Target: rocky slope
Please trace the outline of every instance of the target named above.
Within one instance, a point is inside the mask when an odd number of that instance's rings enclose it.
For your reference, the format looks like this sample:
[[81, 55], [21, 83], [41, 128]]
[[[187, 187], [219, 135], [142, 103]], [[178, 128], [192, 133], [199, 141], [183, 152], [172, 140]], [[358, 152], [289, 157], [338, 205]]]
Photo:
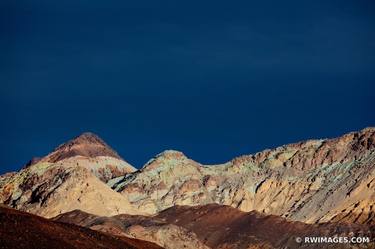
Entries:
[[54, 222], [37, 216], [7, 208], [0, 207], [0, 248], [5, 249], [32, 249], [36, 248], [41, 249], [92, 249], [155, 249], [162, 248], [152, 243], [124, 237], [119, 237], [113, 236], [77, 226], [64, 223]]
[[127, 175], [109, 181], [108, 185], [127, 198], [130, 203], [138, 209], [154, 214], [166, 209], [175, 205], [199, 205], [211, 203], [216, 203], [233, 206], [243, 211], [255, 210], [267, 214], [273, 214], [293, 220], [311, 223], [333, 221], [367, 224], [375, 224], [375, 128], [368, 128], [361, 131], [350, 133], [338, 138], [332, 139], [311, 140], [283, 146], [270, 150], [266, 150], [253, 155], [240, 156], [224, 164], [207, 166], [200, 164], [186, 157], [183, 153], [175, 151], [165, 151], [151, 160], [140, 170]]
[[111, 189], [106, 185], [106, 181], [120, 175], [125, 175], [136, 170], [120, 158], [112, 149], [96, 136], [90, 133], [84, 133], [84, 134], [60, 146], [50, 154], [36, 161], [30, 163], [19, 172], [11, 174], [7, 174], [0, 177], [0, 202], [20, 210], [26, 211], [46, 217], [52, 217], [62, 213], [77, 209], [83, 210], [100, 215], [113, 215], [121, 213], [134, 213], [136, 212], [125, 198]]
[[57, 216], [55, 220], [78, 225], [115, 235], [125, 235], [154, 242], [166, 248], [174, 249], [179, 248], [214, 248], [218, 249], [263, 248], [318, 248], [357, 248], [375, 248], [374, 242], [357, 245], [349, 244], [320, 244], [298, 243], [295, 239], [308, 236], [331, 237], [337, 236], [346, 237], [359, 236], [373, 238], [375, 234], [375, 226], [352, 224], [329, 223], [315, 224], [307, 224], [299, 222], [291, 222], [277, 216], [266, 216], [254, 211], [246, 213], [232, 207], [215, 204], [210, 204], [203, 206], [174, 206], [152, 217], [121, 215], [110, 217], [100, 217], [77, 210]]
[[137, 171], [123, 160], [99, 138], [92, 134], [85, 134], [59, 147], [49, 155], [33, 162], [19, 172], [0, 177], [0, 202], [19, 209], [50, 217], [76, 209], [102, 216], [112, 216], [118, 214], [148, 214], [152, 215], [175, 205], [201, 205], [215, 203], [232, 206], [242, 211], [250, 211], [255, 210], [262, 213], [277, 215], [291, 220], [312, 223], [335, 221], [365, 224], [375, 224], [375, 128], [368, 128], [357, 132], [353, 132], [334, 139], [311, 140], [283, 146], [251, 155], [242, 156], [220, 165], [203, 165], [188, 158], [182, 152], [172, 151], [165, 151], [151, 160], [141, 169]]

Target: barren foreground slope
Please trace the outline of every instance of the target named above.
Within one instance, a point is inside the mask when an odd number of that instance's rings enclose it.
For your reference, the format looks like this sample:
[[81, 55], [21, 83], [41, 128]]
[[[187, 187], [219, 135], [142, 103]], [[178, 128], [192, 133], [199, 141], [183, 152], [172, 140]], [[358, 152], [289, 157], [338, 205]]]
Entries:
[[124, 235], [154, 242], [168, 249], [185, 248], [225, 248], [230, 249], [251, 248], [299, 248], [303, 245], [303, 248], [370, 248], [375, 247], [375, 242], [358, 245], [344, 244], [317, 244], [297, 243], [295, 239], [314, 236], [325, 237], [333, 237], [338, 236], [345, 237], [362, 236], [374, 238], [375, 232], [375, 226], [354, 224], [327, 223], [317, 224], [307, 224], [300, 222], [290, 222], [283, 218], [271, 215], [267, 216], [254, 211], [247, 213], [231, 207], [213, 204], [202, 206], [176, 206], [168, 209], [152, 217], [124, 215], [119, 215], [111, 217], [100, 217], [77, 210], [58, 216], [55, 220], [78, 225], [115, 235]]
[[55, 222], [33, 215], [7, 208], [0, 207], [0, 248], [5, 249], [31, 249], [35, 248], [42, 249], [103, 249], [159, 249], [160, 247], [152, 243], [123, 237], [117, 237], [70, 224]]

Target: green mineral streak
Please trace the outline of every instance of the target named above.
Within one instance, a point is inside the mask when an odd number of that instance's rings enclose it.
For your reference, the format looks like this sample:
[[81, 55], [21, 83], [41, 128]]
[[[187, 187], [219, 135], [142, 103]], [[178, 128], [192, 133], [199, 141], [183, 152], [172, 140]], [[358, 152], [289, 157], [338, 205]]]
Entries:
[[297, 176], [290, 175], [286, 177], [286, 180], [291, 182], [295, 182], [299, 180], [300, 178], [301, 177]]
[[11, 199], [16, 200], [21, 197], [22, 193], [22, 191], [18, 188], [13, 192], [12, 197], [13, 198]]
[[278, 157], [283, 158], [285, 161], [288, 160], [294, 156], [297, 151], [298, 150], [289, 150], [285, 151], [279, 154]]
[[127, 183], [128, 182], [123, 182], [121, 183], [115, 186], [117, 187], [113, 189], [116, 191], [120, 191]]
[[6, 185], [4, 184], [9, 184], [13, 185], [14, 190], [12, 195], [12, 199], [17, 199], [22, 195], [22, 191], [20, 190], [19, 186], [22, 185], [29, 176], [36, 173], [39, 176], [43, 174], [52, 164], [50, 163], [38, 163], [22, 170], [18, 173], [12, 177], [8, 178], [6, 178], [3, 183], [2, 181], [2, 186]]
[[248, 164], [246, 168], [245, 168], [247, 171], [258, 172], [260, 171], [260, 169], [257, 165], [253, 164]]
[[109, 187], [113, 188], [115, 184], [117, 184], [126, 178], [124, 176], [120, 176], [115, 178], [114, 178], [108, 181], [107, 184]]
[[332, 173], [332, 171], [336, 169], [337, 165], [338, 164], [332, 164], [330, 165], [325, 165], [322, 167], [316, 169], [317, 171], [321, 171], [324, 174], [328, 174]]
[[247, 187], [247, 191], [252, 194], [256, 194], [255, 193], [256, 186], [252, 185]]
[[17, 186], [24, 182], [27, 177], [28, 177], [29, 173], [27, 170], [22, 170], [22, 171], [18, 173], [13, 177], [9, 178], [7, 182], [5, 183], [10, 184], [14, 184], [12, 185], [19, 187]]
[[35, 173], [39, 176], [43, 175], [46, 171], [48, 169], [54, 164], [46, 162], [45, 162], [41, 162], [36, 164], [30, 167], [30, 171], [31, 173]]

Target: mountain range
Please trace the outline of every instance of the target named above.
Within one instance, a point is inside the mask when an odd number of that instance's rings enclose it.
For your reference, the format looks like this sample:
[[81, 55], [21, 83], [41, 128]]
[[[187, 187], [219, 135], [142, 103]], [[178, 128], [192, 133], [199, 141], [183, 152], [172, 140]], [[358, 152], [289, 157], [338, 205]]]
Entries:
[[[115, 238], [130, 238], [149, 241], [165, 248], [300, 248], [301, 244], [296, 243], [295, 238], [307, 236], [350, 236], [359, 235], [374, 238], [375, 215], [375, 128], [367, 128], [360, 131], [349, 133], [337, 138], [310, 140], [268, 149], [252, 155], [244, 155], [218, 165], [202, 165], [178, 151], [167, 150], [155, 156], [139, 169], [130, 165], [99, 137], [91, 133], [85, 133], [61, 145], [44, 157], [31, 159], [19, 172], [11, 172], [0, 176], [0, 203], [9, 208], [2, 208], [0, 218], [12, 225], [16, 215], [38, 220], [51, 226], [65, 224]], [[358, 245], [329, 245], [325, 248], [363, 248]], [[317, 245], [305, 244], [304, 248], [313, 248]], [[364, 246], [375, 246], [373, 242]]]

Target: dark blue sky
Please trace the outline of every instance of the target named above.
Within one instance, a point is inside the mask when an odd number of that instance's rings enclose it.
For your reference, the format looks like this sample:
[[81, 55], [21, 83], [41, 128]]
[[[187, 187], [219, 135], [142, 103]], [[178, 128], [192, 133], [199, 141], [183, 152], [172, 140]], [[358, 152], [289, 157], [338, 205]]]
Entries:
[[203, 163], [217, 163], [226, 161], [236, 156], [305, 139], [337, 136], [347, 132], [375, 125], [375, 2], [371, 0], [335, 1], [228, 1], [74, 1], [5, 0], [0, 2], [0, 103], [2, 108], [0, 127], [0, 173], [17, 169], [32, 157], [46, 154], [59, 144], [85, 131], [95, 132], [119, 152], [127, 161], [139, 167], [156, 154], [166, 149], [176, 149]]

